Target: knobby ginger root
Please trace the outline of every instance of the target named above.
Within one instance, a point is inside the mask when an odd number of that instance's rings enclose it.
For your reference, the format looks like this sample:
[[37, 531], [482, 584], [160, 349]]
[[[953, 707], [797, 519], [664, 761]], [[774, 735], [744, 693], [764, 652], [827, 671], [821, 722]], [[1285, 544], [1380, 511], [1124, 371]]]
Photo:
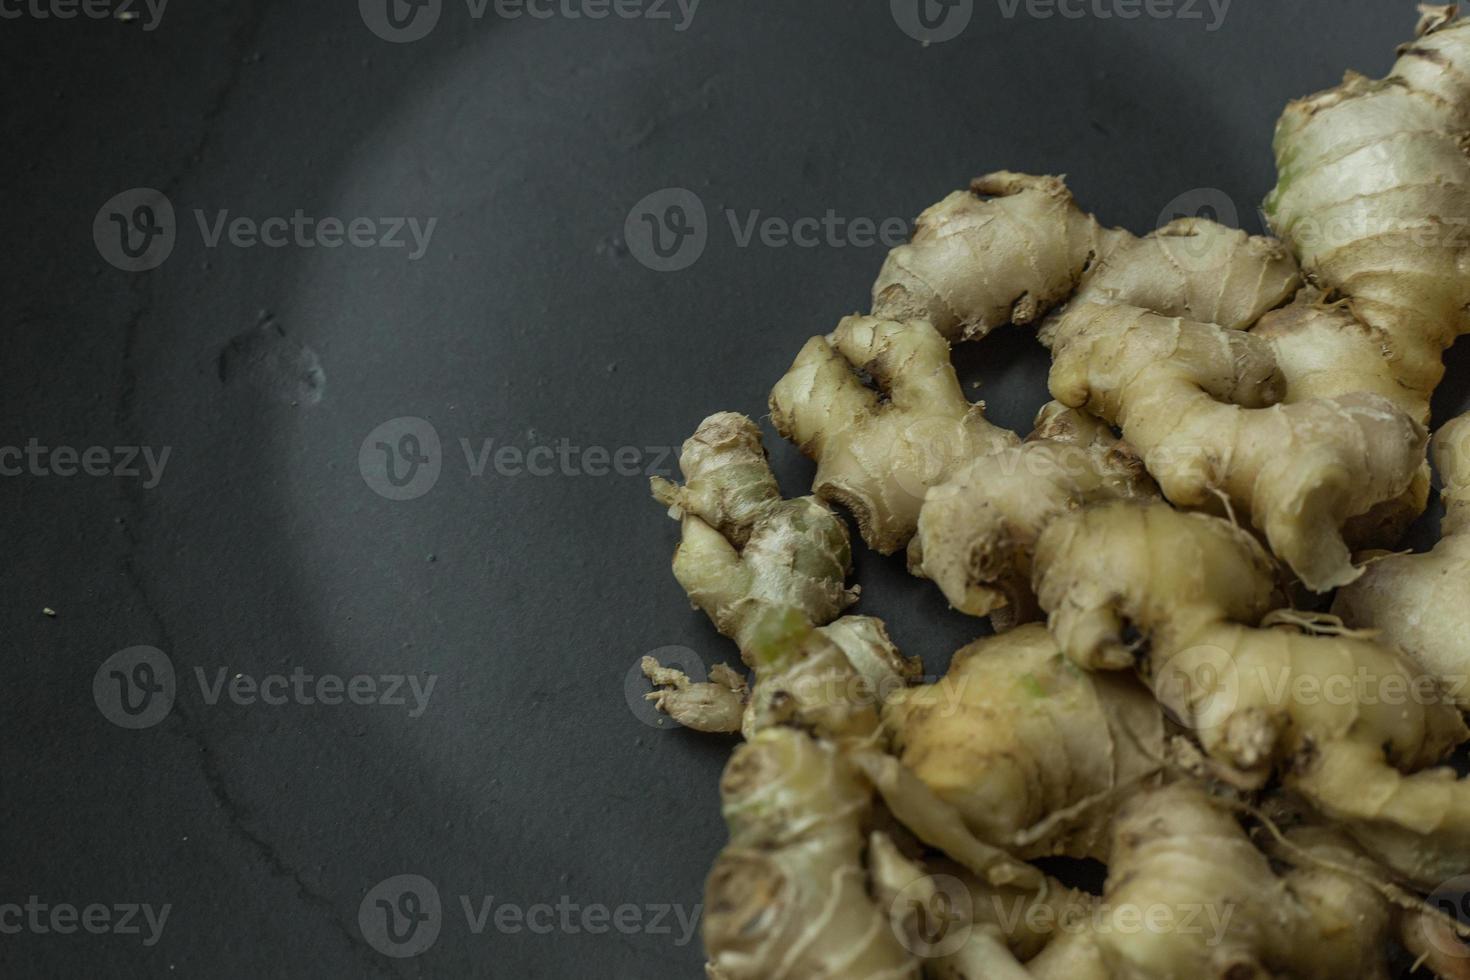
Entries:
[[[1267, 313], [1250, 332], [1270, 342], [1287, 388], [1282, 404], [1292, 404], [1313, 399], [1334, 399], [1357, 393], [1369, 393], [1387, 400], [1417, 421], [1428, 411], [1422, 395], [1404, 388], [1396, 378], [1392, 347], [1384, 343], [1379, 333], [1353, 315], [1346, 300], [1329, 301], [1318, 289], [1306, 287], [1289, 306]], [[1428, 505], [1431, 477], [1427, 461], [1422, 461], [1407, 489], [1397, 497], [1383, 501], [1346, 523], [1343, 536], [1353, 549], [1393, 547]]]
[[1470, 414], [1447, 423], [1435, 437], [1434, 455], [1443, 485], [1442, 498], [1447, 509], [1442, 525], [1442, 540], [1427, 554], [1380, 556], [1369, 564], [1364, 577], [1338, 593], [1333, 611], [1352, 626], [1376, 629], [1382, 641], [1396, 645], [1424, 669], [1440, 678], [1462, 709], [1470, 710]]
[[660, 666], [652, 657], [643, 658], [643, 671], [658, 689], [647, 696], [662, 711], [686, 727], [705, 732], [743, 732], [748, 739], [762, 729], [782, 724], [795, 725], [831, 738], [871, 735], [878, 726], [878, 709], [887, 695], [914, 682], [923, 670], [918, 658], [904, 658], [891, 641], [882, 622], [874, 617], [846, 616], [815, 630], [794, 607], [767, 609], [751, 629], [746, 653], [756, 675], [753, 689], [732, 669], [722, 663], [711, 670], [711, 681], [696, 684], [680, 671]]
[[1039, 532], [1055, 517], [1086, 504], [1111, 499], [1130, 499], [1157, 496], [1157, 490], [1134, 452], [1101, 423], [1086, 414], [1050, 402], [1037, 417], [1035, 430], [1022, 445], [1002, 449], [959, 470], [951, 479], [929, 490], [919, 515], [918, 533], [909, 545], [910, 570], [934, 580], [954, 608], [973, 616], [990, 616], [998, 631], [1035, 619], [1039, 613], [1031, 587], [1031, 558]]
[[820, 626], [833, 620], [857, 598], [844, 584], [852, 564], [847, 526], [828, 506], [811, 496], [784, 501], [768, 464], [756, 424], [745, 416], [727, 412], [709, 416], [683, 447], [679, 465], [687, 483], [681, 487], [657, 477], [651, 482], [654, 495], [681, 524], [681, 539], [673, 560], [673, 571], [695, 606], [705, 611], [720, 632], [736, 641], [744, 654], [754, 625], [772, 608], [796, 607], [808, 621]]
[[[1015, 435], [986, 421], [982, 405], [967, 401], [951, 363], [947, 340], [927, 321], [901, 322], [863, 316], [846, 317], [829, 337], [811, 338], [771, 394], [770, 406], [775, 427], [819, 463], [813, 489], [820, 498], [840, 504], [854, 514], [865, 542], [885, 555], [905, 546], [916, 531], [919, 511], [928, 488], [946, 480], [964, 464], [1019, 441]], [[887, 395], [883, 398], [858, 378], [861, 370]]]
[[974, 923], [949, 923], [949, 929], [969, 930], [965, 947], [927, 971], [927, 976], [949, 980], [986, 980], [993, 977], [1041, 980], [1218, 980], [1288, 976], [1302, 980], [1388, 979], [1387, 940], [1394, 935], [1446, 980], [1470, 977], [1470, 954], [1443, 925], [1419, 912], [1397, 909], [1373, 884], [1375, 869], [1349, 842], [1317, 827], [1292, 833], [1290, 859], [1301, 863], [1279, 873], [1243, 831], [1233, 814], [1191, 783], [1180, 783], [1135, 796], [1121, 808], [1114, 829], [1108, 880], [1100, 902], [1075, 901], [1067, 911], [1072, 918], [1048, 936], [1040, 953], [1015, 952], [995, 942], [995, 917], [981, 910], [1001, 905], [999, 893], [976, 895]]
[[1374, 81], [1351, 71], [1340, 86], [1290, 104], [1277, 125], [1275, 149], [1279, 179], [1264, 208], [1275, 232], [1294, 249], [1303, 267], [1320, 287], [1349, 300], [1348, 307], [1383, 347], [1395, 381], [1412, 401], [1418, 422], [1428, 423], [1429, 397], [1443, 376], [1442, 355], [1458, 335], [1470, 330], [1470, 155], [1470, 22], [1456, 20], [1455, 6], [1428, 9], [1417, 40], [1404, 46], [1388, 78]]
[[983, 965], [978, 975], [993, 980], [1029, 976], [1018, 964], [1036, 956], [1063, 931], [1096, 915], [1100, 899], [1047, 877], [1041, 889], [989, 884], [963, 867], [942, 858], [926, 858], [922, 864], [904, 855], [886, 835], [873, 835], [868, 853], [875, 898], [889, 909], [890, 920], [905, 946], [923, 960], [926, 978], [958, 978]]
[[1058, 519], [1043, 532], [1035, 558], [1037, 594], [1060, 646], [1076, 663], [1089, 668], [1129, 668], [1138, 659], [1143, 676], [1167, 710], [1195, 733], [1208, 756], [1242, 786], [1261, 786], [1274, 774], [1345, 826], [1376, 856], [1405, 876], [1433, 886], [1470, 866], [1470, 783], [1436, 766], [1470, 733], [1436, 684], [1395, 651], [1354, 635], [1309, 636], [1291, 628], [1255, 628], [1275, 602], [1271, 559], [1252, 537], [1221, 518], [1175, 511], [1166, 505], [1104, 504]]
[[1129, 237], [1126, 232], [1104, 229], [1092, 216], [1080, 211], [1061, 178], [999, 171], [973, 180], [970, 189], [953, 193], [920, 215], [911, 242], [890, 252], [873, 288], [872, 315], [900, 321], [927, 320], [950, 341], [976, 339], [1007, 323], [1030, 324], [1067, 297], [1096, 258]]
[[947, 676], [935, 683], [894, 692], [883, 706], [883, 722], [899, 760], [938, 796], [955, 807], [975, 835], [1024, 857], [1052, 854], [1106, 858], [1109, 822], [1118, 797], [1137, 789], [1159, 770], [1164, 752], [1163, 716], [1150, 693], [1129, 677], [1085, 674], [1068, 662], [1045, 627], [1035, 623], [972, 644], [955, 653]]
[[732, 980], [918, 980], [919, 961], [900, 943], [886, 911], [871, 897], [864, 860], [866, 827], [872, 808], [873, 792], [836, 746], [790, 728], [776, 727], [761, 732], [735, 750], [721, 783], [724, 813], [731, 839], [716, 861], [706, 886], [703, 936], [714, 974]]
[[[1416, 422], [1387, 399], [1368, 391], [1279, 405], [1288, 389], [1269, 341], [1243, 331], [1296, 290], [1295, 267], [1277, 244], [1205, 221], [1183, 220], [1106, 256], [1066, 308], [1043, 328], [1055, 351], [1049, 385], [1055, 399], [1118, 424], [1170, 501], [1186, 507], [1209, 507], [1221, 491], [1265, 534], [1275, 552], [1315, 591], [1327, 591], [1359, 575], [1340, 530], [1350, 519], [1404, 493], [1421, 467], [1425, 435]], [[1171, 289], [1156, 286], [1152, 273], [1164, 255], [1203, 239], [1199, 260], [1176, 263]]]

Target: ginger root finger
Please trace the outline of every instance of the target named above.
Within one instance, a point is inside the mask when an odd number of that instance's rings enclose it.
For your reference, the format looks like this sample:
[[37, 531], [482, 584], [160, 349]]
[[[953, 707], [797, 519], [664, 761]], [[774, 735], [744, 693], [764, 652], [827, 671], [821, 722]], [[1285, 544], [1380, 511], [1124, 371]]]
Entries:
[[[841, 505], [852, 513], [868, 546], [887, 555], [905, 546], [916, 531], [919, 511], [928, 488], [942, 482], [964, 464], [1019, 441], [1015, 435], [986, 421], [983, 406], [966, 400], [950, 360], [948, 342], [926, 321], [899, 322], [854, 315], [843, 320], [831, 336], [812, 338], [771, 393], [770, 406], [776, 429], [818, 463], [813, 490], [821, 499]], [[866, 373], [887, 396], [882, 399], [858, 378], [858, 371]]]
[[679, 463], [686, 481], [682, 487], [657, 477], [652, 480], [653, 495], [681, 524], [681, 539], [673, 560], [673, 572], [695, 606], [703, 610], [721, 633], [733, 639], [745, 654], [754, 625], [769, 609], [794, 607], [817, 626], [834, 620], [857, 598], [844, 584], [852, 563], [847, 525], [828, 506], [811, 496], [784, 500], [766, 458], [757, 425], [745, 416], [726, 412], [709, 416], [684, 445]]
[[[1409, 661], [1391, 649], [1351, 635], [1311, 636], [1287, 627], [1255, 628], [1273, 602], [1272, 563], [1257, 541], [1225, 520], [1155, 505], [1107, 504], [1058, 519], [1043, 534], [1036, 555], [1037, 594], [1062, 649], [1083, 667], [1127, 668], [1137, 659], [1144, 679], [1174, 718], [1195, 732], [1208, 756], [1247, 785], [1261, 786], [1274, 774], [1345, 825], [1373, 854], [1415, 881], [1438, 883], [1445, 867], [1470, 867], [1470, 783], [1432, 768], [1470, 735], [1459, 713]], [[1420, 846], [1412, 853], [1373, 845], [1380, 830], [1413, 832]], [[1352, 778], [1338, 778], [1340, 758], [1353, 757]], [[1424, 807], [1415, 815], [1408, 800]]]

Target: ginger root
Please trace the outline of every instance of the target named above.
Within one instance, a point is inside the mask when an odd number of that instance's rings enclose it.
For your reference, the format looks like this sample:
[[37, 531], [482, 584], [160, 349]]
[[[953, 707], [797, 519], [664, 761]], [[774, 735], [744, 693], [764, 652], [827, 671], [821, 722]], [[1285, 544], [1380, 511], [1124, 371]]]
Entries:
[[1363, 577], [1338, 593], [1332, 610], [1351, 626], [1377, 629], [1381, 639], [1405, 652], [1419, 666], [1440, 679], [1461, 709], [1470, 710], [1470, 414], [1447, 423], [1435, 437], [1434, 455], [1443, 485], [1442, 496], [1446, 511], [1442, 524], [1442, 539], [1430, 553], [1415, 555], [1382, 555], [1370, 562]]
[[999, 171], [973, 180], [968, 191], [954, 192], [919, 216], [911, 241], [891, 251], [873, 287], [872, 315], [893, 320], [927, 320], [949, 341], [978, 339], [1003, 324], [1031, 324], [1068, 297], [1096, 258], [1130, 236], [1126, 232], [1104, 229], [1092, 216], [1080, 211], [1061, 178]]
[[977, 617], [989, 615], [998, 631], [1038, 618], [1040, 612], [1031, 589], [1031, 559], [1039, 532], [1054, 518], [1080, 506], [1109, 499], [1141, 499], [1158, 495], [1135, 452], [1095, 418], [1052, 402], [1039, 413], [1035, 430], [1023, 444], [1002, 449], [959, 470], [952, 478], [930, 490], [921, 509], [916, 537], [909, 543], [909, 570], [935, 581], [955, 609]]
[[753, 666], [755, 682], [752, 688], [727, 664], [713, 667], [709, 682], [695, 683], [680, 671], [660, 666], [651, 656], [643, 659], [643, 671], [657, 689], [646, 697], [677, 722], [694, 730], [716, 733], [743, 732], [748, 739], [760, 730], [778, 725], [794, 725], [830, 738], [871, 735], [878, 727], [878, 711], [887, 695], [916, 681], [923, 668], [918, 658], [904, 658], [892, 642], [881, 620], [863, 616], [845, 616], [823, 627], [813, 629], [796, 608], [768, 609], [751, 631], [747, 656]]
[[1029, 625], [970, 644], [955, 654], [946, 677], [933, 684], [895, 691], [883, 706], [883, 722], [899, 760], [941, 798], [955, 807], [974, 834], [1024, 857], [1057, 854], [1105, 858], [1113, 801], [1144, 784], [1159, 770], [1164, 751], [1163, 716], [1149, 692], [1130, 678], [1086, 674], [1071, 666], [1043, 625]]
[[[818, 463], [813, 490], [820, 498], [839, 504], [855, 515], [864, 541], [884, 555], [904, 547], [916, 531], [919, 512], [928, 488], [946, 480], [962, 465], [1019, 441], [1015, 435], [986, 421], [983, 404], [972, 404], [965, 398], [950, 360], [949, 345], [933, 325], [925, 321], [900, 322], [856, 315], [843, 320], [829, 337], [812, 337], [769, 396], [774, 426]], [[885, 393], [884, 398], [863, 383], [856, 372], [864, 372]]]
[[673, 560], [673, 572], [695, 606], [703, 610], [721, 633], [735, 640], [744, 655], [756, 624], [773, 608], [797, 608], [808, 621], [820, 626], [831, 621], [856, 600], [856, 591], [844, 586], [852, 564], [847, 526], [828, 506], [811, 496], [784, 501], [766, 458], [758, 427], [746, 416], [725, 412], [707, 417], [683, 447], [679, 465], [687, 483], [681, 487], [660, 478], [652, 479], [653, 496], [681, 523], [681, 539]]
[[1371, 331], [1398, 386], [1412, 402], [1418, 423], [1428, 423], [1430, 396], [1443, 376], [1442, 354], [1458, 336], [1470, 329], [1470, 159], [1466, 153], [1466, 133], [1470, 128], [1470, 22], [1456, 20], [1453, 5], [1425, 18], [1418, 39], [1404, 46], [1388, 78], [1374, 81], [1351, 71], [1338, 87], [1289, 104], [1279, 121], [1274, 141], [1279, 181], [1264, 205], [1272, 226], [1320, 288], [1349, 300], [1346, 308]]
[[731, 839], [716, 861], [706, 886], [703, 937], [713, 971], [728, 980], [918, 980], [919, 964], [890, 927], [887, 912], [870, 896], [864, 853], [873, 792], [836, 746], [787, 727], [766, 729], [736, 749], [720, 782], [724, 813]]
[[[1270, 342], [1244, 331], [1296, 290], [1296, 268], [1278, 244], [1203, 221], [1185, 219], [1105, 257], [1068, 306], [1044, 327], [1055, 354], [1049, 385], [1055, 399], [1118, 424], [1170, 501], [1185, 507], [1209, 507], [1221, 491], [1265, 534], [1273, 549], [1313, 591], [1328, 591], [1358, 576], [1340, 529], [1352, 518], [1404, 493], [1421, 467], [1425, 438], [1422, 428], [1390, 400], [1367, 391], [1281, 404], [1288, 389]], [[1199, 260], [1174, 267], [1171, 289], [1154, 284], [1160, 257], [1203, 238]]]
[[[1375, 855], [1408, 878], [1433, 885], [1470, 866], [1470, 783], [1434, 767], [1470, 735], [1459, 713], [1434, 684], [1397, 652], [1353, 635], [1307, 635], [1290, 626], [1255, 628], [1275, 603], [1271, 559], [1254, 539], [1227, 521], [1157, 505], [1105, 504], [1054, 521], [1040, 537], [1035, 561], [1037, 593], [1058, 643], [1077, 664], [1093, 669], [1127, 669], [1138, 660], [1143, 677], [1172, 716], [1195, 733], [1208, 756], [1237, 784], [1259, 788], [1274, 774], [1348, 829]], [[1409, 833], [1412, 849], [1398, 838]]]
[[[1444, 980], [1470, 978], [1470, 954], [1441, 920], [1391, 902], [1378, 885], [1378, 870], [1343, 837], [1316, 826], [1294, 831], [1279, 859], [1290, 866], [1279, 872], [1243, 831], [1233, 813], [1193, 784], [1178, 783], [1134, 796], [1120, 810], [1114, 827], [1109, 874], [1102, 898], [1095, 901], [1064, 894], [1061, 908], [1022, 902], [975, 881], [972, 919], [947, 922], [951, 945], [964, 938], [962, 949], [930, 965], [926, 976], [948, 980], [1231, 980], [1250, 977], [1291, 977], [1306, 980], [1336, 980], [1343, 977], [1388, 980], [1386, 948], [1390, 936], [1398, 939]], [[1048, 921], [1059, 925], [1048, 933], [1035, 927]]]

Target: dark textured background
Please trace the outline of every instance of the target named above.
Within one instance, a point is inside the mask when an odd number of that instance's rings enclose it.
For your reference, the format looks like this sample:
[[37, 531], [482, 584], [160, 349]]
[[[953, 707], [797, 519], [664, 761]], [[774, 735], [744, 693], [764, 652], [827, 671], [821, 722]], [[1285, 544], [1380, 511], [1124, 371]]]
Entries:
[[[155, 31], [119, 21], [0, 19], [6, 267], [0, 278], [0, 444], [172, 446], [164, 481], [26, 476], [0, 480], [6, 540], [0, 752], [0, 901], [172, 903], [159, 945], [121, 936], [0, 935], [0, 970], [8, 976], [424, 976], [695, 978], [703, 957], [668, 935], [471, 934], [457, 900], [694, 906], [723, 835], [715, 783], [731, 743], [648, 726], [628, 705], [624, 679], [640, 654], [676, 644], [713, 663], [734, 653], [685, 602], [667, 567], [677, 528], [649, 501], [643, 476], [471, 477], [459, 445], [675, 446], [715, 409], [763, 413], [766, 395], [805, 338], [864, 306], [883, 248], [736, 246], [722, 212], [907, 219], [978, 172], [1000, 168], [1066, 173], [1083, 204], [1138, 232], [1154, 227], [1171, 201], [1205, 186], [1225, 191], [1248, 229], [1271, 182], [1270, 129], [1285, 99], [1333, 84], [1347, 66], [1381, 74], [1416, 20], [1411, 2], [1236, 1], [1214, 33], [1201, 21], [1004, 18], [997, 0], [979, 0], [963, 37], [924, 48], [898, 29], [887, 3], [706, 1], [682, 33], [666, 20], [474, 20], [453, 0], [428, 38], [399, 46], [372, 35], [352, 2], [174, 2]], [[436, 674], [438, 687], [420, 719], [393, 708], [205, 705], [191, 677], [205, 671]], [[236, 215], [437, 216], [429, 253], [410, 263], [402, 250], [203, 247], [192, 210]], [[893, 562], [861, 554], [862, 611], [885, 617], [897, 642], [937, 671], [978, 629]], [[159, 270], [130, 275], [102, 261], [90, 230], [103, 201], [138, 185], [162, 189], [179, 213], [178, 245]], [[135, 732], [111, 725], [93, 703], [92, 676], [111, 653], [141, 643], [165, 650], [180, 675], [179, 703], [161, 725]], [[358, 905], [377, 881], [407, 872], [433, 880], [447, 907], [440, 939], [417, 959], [386, 959], [361, 938]], [[634, 202], [670, 185], [694, 190], [710, 213], [708, 250], [689, 270], [664, 274], [644, 268], [621, 236]], [[396, 503], [374, 493], [358, 470], [358, 446], [384, 420], [427, 418], [444, 441], [442, 477], [427, 495]], [[960, 357], [999, 421], [1023, 429], [1044, 397], [1045, 359], [1026, 337], [1008, 331]], [[812, 468], [772, 435], [771, 455], [789, 492], [805, 492]], [[322, 372], [297, 391], [311, 351]]]

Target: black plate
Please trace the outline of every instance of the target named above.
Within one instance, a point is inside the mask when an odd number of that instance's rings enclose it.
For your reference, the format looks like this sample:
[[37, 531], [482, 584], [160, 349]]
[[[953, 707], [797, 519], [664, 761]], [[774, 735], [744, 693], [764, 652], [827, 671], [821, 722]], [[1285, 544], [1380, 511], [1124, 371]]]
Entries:
[[[606, 18], [474, 16], [461, 0], [397, 8], [337, 2], [171, 4], [160, 19], [0, 20], [0, 87], [7, 110], [3, 187], [10, 246], [0, 289], [3, 445], [169, 448], [162, 477], [31, 475], [0, 480], [7, 527], [0, 902], [172, 906], [161, 936], [24, 931], [0, 940], [7, 975], [697, 977], [703, 957], [671, 911], [697, 915], [705, 871], [724, 838], [715, 783], [732, 743], [653, 726], [626, 682], [642, 653], [673, 646], [708, 664], [734, 653], [685, 602], [667, 567], [677, 530], [647, 497], [646, 473], [673, 471], [671, 450], [715, 409], [763, 413], [766, 395], [804, 339], [862, 307], [884, 252], [857, 218], [892, 228], [976, 173], [1001, 168], [1066, 173], [1084, 204], [1137, 232], [1209, 204], [1259, 231], [1255, 205], [1272, 183], [1271, 127], [1286, 99], [1333, 84], [1348, 66], [1379, 74], [1414, 26], [1410, 2], [1230, 5], [1221, 24], [1207, 1], [1179, 0], [1172, 18], [1034, 17], [1023, 4], [962, 0], [960, 36], [921, 46], [886, 3], [703, 3], [688, 21], [675, 3], [649, 0]], [[979, 629], [893, 561], [859, 556], [864, 611], [886, 617], [898, 642], [935, 671]], [[221, 211], [259, 223], [298, 211], [311, 218], [437, 219], [428, 247], [301, 247], [208, 243]], [[309, 675], [436, 678], [426, 706], [268, 704], [207, 694], [220, 677], [253, 679]], [[1045, 396], [1043, 352], [1014, 330], [960, 356], [999, 421], [1023, 429]], [[381, 918], [379, 882], [422, 875], [442, 900], [437, 938], [414, 958], [386, 958], [359, 924]], [[662, 259], [648, 247], [639, 202], [670, 187], [686, 189], [704, 212], [703, 250]], [[121, 728], [114, 673], [140, 680], [138, 645], [157, 649], [177, 676], [171, 710], [146, 728]], [[825, 219], [812, 247], [740, 242], [750, 218]], [[789, 492], [805, 491], [812, 468], [772, 435], [771, 454]], [[1464, 357], [1437, 409], [1464, 408]], [[152, 250], [127, 261], [113, 214]], [[515, 932], [494, 910], [547, 903]], [[551, 475], [521, 473], [501, 448], [551, 448], [522, 460]], [[493, 896], [490, 919], [478, 934], [464, 913]], [[361, 240], [390, 233], [389, 222], [358, 227]]]

